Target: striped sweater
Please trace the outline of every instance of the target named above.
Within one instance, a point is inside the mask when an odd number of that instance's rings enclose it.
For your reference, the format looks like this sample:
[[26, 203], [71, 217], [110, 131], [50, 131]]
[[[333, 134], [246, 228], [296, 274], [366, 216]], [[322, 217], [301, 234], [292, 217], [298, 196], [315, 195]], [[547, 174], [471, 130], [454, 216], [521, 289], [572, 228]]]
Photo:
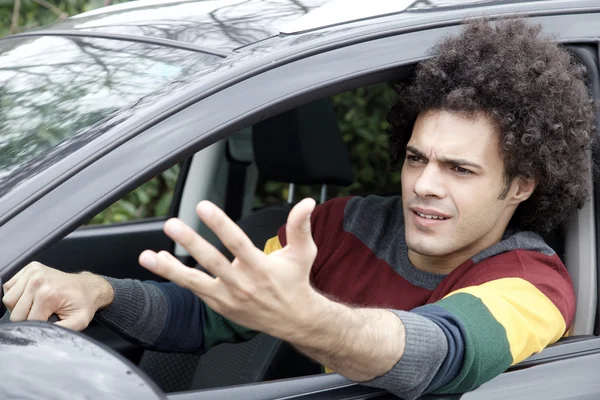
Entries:
[[[420, 271], [410, 263], [405, 239], [401, 198], [370, 196], [334, 199], [316, 208], [312, 216], [312, 229], [318, 252], [310, 277], [314, 287], [341, 302], [357, 306], [387, 308], [402, 320], [406, 330], [405, 352], [396, 366], [388, 373], [364, 384], [383, 388], [404, 398], [414, 398], [424, 393], [461, 393], [473, 389], [565, 335], [574, 317], [575, 299], [572, 284], [565, 267], [552, 249], [535, 233], [521, 232], [505, 237], [498, 243], [471, 258], [448, 275]], [[205, 351], [222, 342], [237, 342], [250, 339], [257, 333], [225, 319], [210, 309], [191, 293], [173, 284], [109, 279], [115, 289], [115, 302], [97, 316], [99, 320], [116, 328], [123, 334], [151, 348], [169, 351]], [[267, 243], [264, 252], [271, 252], [286, 245], [285, 226]], [[132, 320], [126, 314], [136, 315]]]

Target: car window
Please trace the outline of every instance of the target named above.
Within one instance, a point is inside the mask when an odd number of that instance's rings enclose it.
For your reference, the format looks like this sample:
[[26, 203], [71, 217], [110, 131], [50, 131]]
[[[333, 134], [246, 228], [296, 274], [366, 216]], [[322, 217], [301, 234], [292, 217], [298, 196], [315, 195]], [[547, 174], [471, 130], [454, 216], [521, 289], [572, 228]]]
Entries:
[[103, 131], [111, 127], [132, 108], [144, 101], [148, 101], [174, 85], [192, 81], [219, 57], [213, 55], [136, 42], [78, 37], [25, 37], [0, 41], [0, 196], [33, 174], [51, 165], [95, 138]]
[[175, 188], [181, 169], [180, 165], [178, 164], [150, 180], [128, 194], [93, 217], [86, 225], [105, 225], [122, 222], [129, 222], [155, 218], [167, 217], [172, 204]]

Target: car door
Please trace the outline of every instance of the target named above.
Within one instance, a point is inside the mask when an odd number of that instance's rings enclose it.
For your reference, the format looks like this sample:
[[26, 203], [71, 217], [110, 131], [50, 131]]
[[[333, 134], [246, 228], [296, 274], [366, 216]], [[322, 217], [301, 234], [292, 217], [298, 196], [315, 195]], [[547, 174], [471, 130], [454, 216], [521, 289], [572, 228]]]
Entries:
[[[22, 262], [35, 254], [38, 239], [49, 235], [60, 236], [73, 227], [72, 219], [81, 223], [90, 218], [96, 199], [107, 196], [115, 200], [123, 193], [122, 185], [126, 185], [131, 189], [142, 182], [146, 176], [154, 175], [241, 128], [298, 104], [373, 82], [391, 79], [404, 71], [404, 67], [426, 57], [428, 49], [443, 36], [457, 32], [459, 25], [447, 24], [443, 27], [387, 34], [375, 39], [349, 43], [317, 52], [305, 45], [303, 54], [297, 49], [271, 56], [278, 61], [276, 66], [234, 83], [182, 109], [169, 118], [157, 123], [88, 166], [9, 221], [0, 230], [0, 240], [7, 240], [10, 234], [23, 232], [25, 226], [36, 221], [36, 230], [29, 242], [8, 250], [13, 260], [10, 265], [13, 270]], [[370, 398], [387, 395], [382, 391], [353, 384], [336, 375], [324, 375], [285, 381], [170, 395], [171, 399], [245, 398], [249, 399], [270, 398]], [[538, 21], [564, 38], [571, 40], [597, 36], [597, 14], [571, 14], [537, 17]], [[561, 383], [559, 372], [564, 365], [558, 363], [529, 369], [550, 368], [552, 383]], [[525, 383], [531, 375], [517, 371], [504, 375]], [[138, 156], [135, 161], [124, 164], [120, 160], [135, 151]], [[511, 394], [503, 384], [486, 392]], [[595, 363], [597, 359], [591, 354], [578, 370]], [[67, 206], [59, 202], [67, 192], [73, 197]], [[580, 376], [587, 382], [592, 382], [592, 374]], [[561, 26], [570, 26], [570, 31], [566, 33], [560, 31]], [[473, 391], [470, 398], [483, 398]], [[171, 132], [170, 138], [165, 138], [164, 132]], [[452, 396], [434, 397], [430, 398], [451, 398]], [[570, 364], [578, 362], [574, 357]], [[574, 353], [568, 352], [565, 359]]]
[[[173, 251], [174, 243], [164, 233], [162, 229], [165, 221], [176, 214], [183, 190], [183, 184], [190, 162], [186, 160], [143, 185], [149, 186], [164, 187], [164, 193], [158, 190], [154, 198], [147, 200], [156, 202], [170, 200], [167, 205], [163, 204], [160, 210], [150, 209], [151, 217], [137, 218], [133, 209], [130, 215], [120, 215], [135, 206], [123, 199], [114, 204], [83, 226], [59, 241], [42, 253], [35, 261], [62, 271], [72, 273], [85, 269], [98, 274], [119, 278], [162, 281], [162, 279], [140, 267], [138, 261], [139, 254], [145, 249]], [[142, 356], [143, 349], [125, 340], [99, 323], [92, 321], [84, 333], [102, 342], [122, 354], [136, 364]], [[115, 222], [120, 217], [128, 217], [128, 222]], [[138, 210], [147, 205], [136, 204]], [[90, 223], [95, 219], [97, 223]], [[111, 215], [117, 214], [111, 219]]]
[[[31, 181], [50, 171], [47, 166], [59, 158], [52, 151], [77, 151], [79, 147], [97, 136], [103, 137], [103, 121], [108, 120], [123, 122], [136, 106], [155, 92], [164, 90], [181, 74], [190, 74], [202, 66], [202, 61], [213, 62], [221, 57], [164, 46], [115, 39], [28, 34], [18, 37], [5, 38], [0, 45], [2, 61], [2, 162], [3, 168], [17, 172], [3, 177], [3, 193], [18, 185], [20, 179]], [[103, 275], [141, 279], [161, 279], [139, 266], [137, 258], [144, 248], [173, 251], [174, 245], [162, 231], [163, 221], [177, 213], [190, 160], [183, 160], [142, 185], [141, 189], [131, 194], [84, 222], [82, 227], [43, 251], [35, 260], [68, 273], [89, 269]], [[98, 324], [92, 323], [86, 333], [103, 341], [135, 361], [142, 350], [128, 343]], [[45, 190], [37, 188], [14, 203], [13, 210], [24, 207]], [[76, 169], [77, 162], [66, 156], [65, 167]], [[61, 174], [46, 180], [45, 184], [61, 179]], [[1, 218], [6, 218], [12, 212], [5, 209]], [[124, 140], [126, 135], [119, 135], [116, 140]], [[106, 142], [95, 154], [103, 152]], [[47, 160], [35, 161], [36, 156]], [[35, 160], [28, 163], [28, 156]], [[136, 155], [129, 155], [123, 161]]]

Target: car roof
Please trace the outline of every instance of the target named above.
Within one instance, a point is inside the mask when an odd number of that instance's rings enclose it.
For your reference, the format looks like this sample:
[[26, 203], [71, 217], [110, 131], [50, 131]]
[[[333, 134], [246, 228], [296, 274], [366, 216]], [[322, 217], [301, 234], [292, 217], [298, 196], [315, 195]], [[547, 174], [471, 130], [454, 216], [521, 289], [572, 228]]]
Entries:
[[[544, 3], [555, 3], [561, 0], [381, 0], [366, 1], [362, 0], [211, 0], [207, 1], [155, 0], [140, 0], [132, 2], [105, 7], [75, 16], [47, 28], [55, 31], [76, 30], [82, 32], [133, 36], [172, 41], [197, 47], [206, 51], [219, 54], [236, 51], [274, 36], [304, 32], [394, 14], [410, 14], [437, 11], [476, 8], [515, 3], [538, 3], [541, 9]], [[569, 3], [577, 3], [584, 0], [573, 0]]]
[[51, 27], [55, 30], [69, 30], [74, 29], [79, 31], [130, 35], [169, 40], [197, 46], [213, 52], [223, 52], [232, 51], [279, 34], [276, 24], [293, 21], [324, 4], [328, 0], [304, 0], [298, 1], [276, 0], [248, 0], [187, 1], [167, 0], [142, 0], [103, 8], [75, 16]]

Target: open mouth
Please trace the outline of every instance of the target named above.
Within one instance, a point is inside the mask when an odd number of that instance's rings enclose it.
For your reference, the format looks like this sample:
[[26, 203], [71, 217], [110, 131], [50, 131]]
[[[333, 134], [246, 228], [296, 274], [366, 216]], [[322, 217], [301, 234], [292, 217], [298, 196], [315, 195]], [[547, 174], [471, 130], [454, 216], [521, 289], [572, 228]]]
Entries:
[[427, 214], [414, 211], [413, 212], [414, 214], [424, 219], [435, 220], [446, 220], [450, 218], [443, 217], [443, 216]]

